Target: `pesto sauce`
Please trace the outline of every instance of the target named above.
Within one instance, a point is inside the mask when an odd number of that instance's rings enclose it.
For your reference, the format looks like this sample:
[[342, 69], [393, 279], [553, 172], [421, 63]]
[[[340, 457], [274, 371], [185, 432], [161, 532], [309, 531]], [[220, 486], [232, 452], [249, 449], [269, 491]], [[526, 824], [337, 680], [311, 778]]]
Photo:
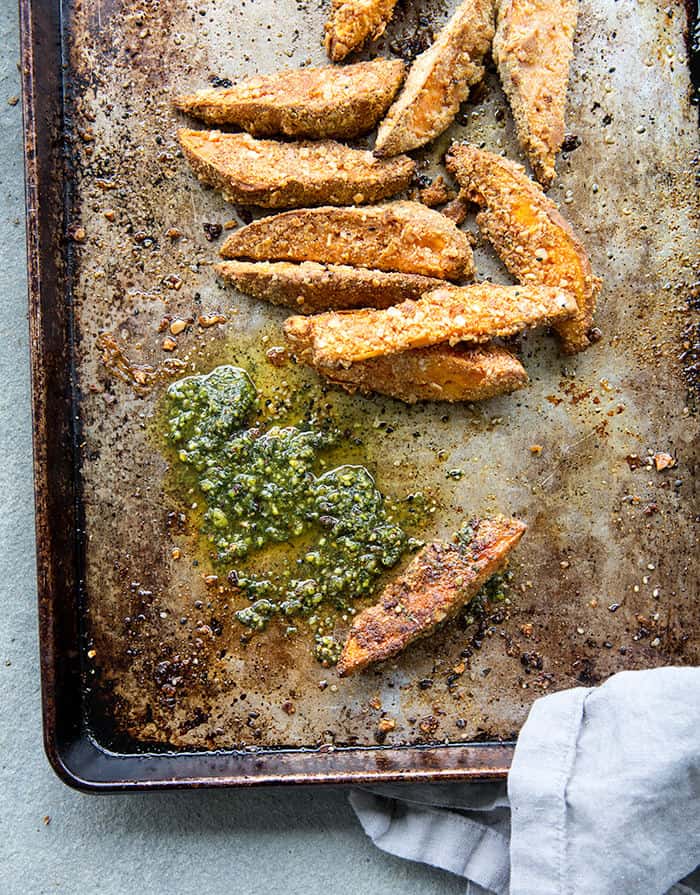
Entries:
[[[215, 562], [227, 568], [229, 580], [248, 596], [251, 604], [235, 613], [239, 622], [252, 631], [263, 630], [274, 615], [286, 619], [303, 616], [314, 626], [319, 605], [326, 603], [339, 610], [349, 609], [354, 599], [371, 594], [381, 573], [395, 565], [406, 551], [418, 545], [405, 531], [412, 517], [420, 516], [421, 496], [416, 494], [405, 505], [401, 522], [398, 502], [389, 501], [377, 487], [371, 473], [361, 465], [342, 465], [322, 473], [323, 455], [338, 443], [339, 433], [330, 421], [313, 420], [290, 426], [271, 425], [265, 420], [257, 390], [246, 370], [225, 364], [204, 375], [191, 376], [171, 384], [165, 396], [165, 432], [180, 464], [192, 474], [204, 505], [203, 532], [213, 547]], [[271, 544], [300, 544], [295, 559], [272, 576], [245, 571], [246, 560]], [[333, 664], [338, 659], [339, 645], [323, 631], [323, 624], [315, 626], [315, 655], [325, 664]]]

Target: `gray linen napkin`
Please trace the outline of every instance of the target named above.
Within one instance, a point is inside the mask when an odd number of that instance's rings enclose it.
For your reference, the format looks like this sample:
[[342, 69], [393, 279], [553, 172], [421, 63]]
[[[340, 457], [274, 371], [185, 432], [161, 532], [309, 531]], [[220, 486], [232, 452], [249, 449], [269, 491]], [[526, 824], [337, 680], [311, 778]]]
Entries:
[[349, 800], [366, 832], [379, 848], [408, 859], [421, 861], [463, 876], [467, 881], [467, 895], [689, 895], [700, 892], [698, 875], [678, 883], [700, 864], [700, 668], [665, 668], [616, 674], [599, 688], [577, 688], [543, 697], [535, 703], [520, 734], [507, 784], [395, 785], [351, 792]]

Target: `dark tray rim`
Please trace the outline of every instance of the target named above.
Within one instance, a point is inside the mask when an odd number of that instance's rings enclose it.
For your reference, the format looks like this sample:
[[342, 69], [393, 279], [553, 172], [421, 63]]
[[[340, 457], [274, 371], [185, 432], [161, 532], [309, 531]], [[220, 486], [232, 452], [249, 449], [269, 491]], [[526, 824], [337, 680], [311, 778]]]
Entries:
[[70, 741], [61, 741], [49, 719], [44, 738], [46, 755], [57, 776], [70, 787], [85, 793], [104, 793], [149, 790], [304, 785], [332, 785], [336, 786], [463, 781], [481, 782], [506, 778], [514, 748], [512, 744], [472, 744], [441, 746], [376, 747], [294, 750], [231, 751], [125, 754], [114, 753], [104, 748], [85, 732]]
[[67, 287], [70, 277], [70, 258], [66, 246], [68, 196], [63, 133], [64, 65], [61, 0], [19, 0], [26, 190], [29, 322], [30, 333], [39, 633], [44, 745], [49, 762], [62, 782], [81, 791], [94, 793], [155, 789], [300, 784], [373, 784], [395, 782], [498, 779], [506, 776], [515, 750], [512, 743], [474, 743], [422, 746], [261, 750], [126, 754], [105, 749], [87, 732], [83, 716], [83, 687], [80, 664], [79, 599], [80, 587], [80, 510], [74, 461], [76, 442], [73, 420], [70, 295]]

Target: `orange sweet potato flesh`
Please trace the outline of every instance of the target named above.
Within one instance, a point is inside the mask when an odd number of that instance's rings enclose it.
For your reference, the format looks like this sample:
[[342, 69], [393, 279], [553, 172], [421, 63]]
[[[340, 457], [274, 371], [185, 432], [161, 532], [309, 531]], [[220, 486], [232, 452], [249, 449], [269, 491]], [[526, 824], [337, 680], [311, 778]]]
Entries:
[[414, 61], [401, 92], [392, 105], [378, 130], [375, 153], [380, 156], [390, 156], [422, 146], [442, 133], [452, 122], [462, 102], [467, 98], [470, 87], [481, 80], [484, 73], [483, 58], [490, 47], [494, 32], [494, 0], [463, 0], [431, 46]]
[[382, 271], [345, 265], [326, 265], [315, 262], [296, 263], [283, 261], [274, 262], [226, 261], [215, 265], [216, 272], [227, 282], [245, 294], [295, 309], [298, 313], [311, 314], [333, 310], [367, 307], [384, 308], [411, 298], [416, 298], [445, 284], [443, 280], [414, 274]]
[[368, 41], [378, 39], [383, 33], [393, 13], [397, 0], [332, 0], [331, 15], [326, 25], [325, 47], [329, 58], [334, 62], [340, 62], [350, 53], [360, 48]]
[[508, 337], [530, 326], [549, 324], [571, 316], [577, 308], [573, 297], [560, 289], [535, 286], [504, 286], [487, 283], [480, 283], [462, 287], [445, 287], [429, 293], [417, 301], [409, 300], [384, 310], [365, 309], [353, 311], [330, 312], [312, 317], [291, 316], [284, 324], [285, 334], [292, 347], [302, 346], [314, 363], [332, 367], [340, 367], [375, 357], [443, 343], [455, 344], [459, 342], [484, 343], [496, 337]]
[[474, 269], [471, 246], [467, 236], [447, 217], [416, 202], [398, 201], [365, 208], [355, 207], [338, 208], [326, 207], [287, 212], [253, 222], [230, 236], [220, 250], [223, 258], [267, 261], [314, 261], [325, 264], [343, 264], [455, 280], [473, 275]]
[[527, 528], [520, 520], [496, 517], [471, 521], [472, 539], [456, 537], [452, 543], [433, 542], [418, 553], [403, 573], [385, 588], [376, 604], [363, 611], [355, 618], [338, 662], [337, 669], [341, 677], [360, 672], [372, 664], [395, 656], [415, 640], [425, 637], [454, 615], [475, 596], [488, 579], [502, 568], [509, 554], [518, 543]]
[[343, 205], [375, 202], [406, 190], [411, 180], [416, 164], [405, 155], [386, 160], [378, 160], [368, 151], [353, 149], [335, 141], [312, 141], [283, 142], [256, 139], [248, 134], [180, 129], [178, 138], [184, 154], [200, 181], [221, 191], [226, 200], [237, 204], [254, 205], [267, 208], [287, 208], [320, 205]]
[[177, 108], [213, 126], [228, 124], [235, 125], [260, 138], [281, 135], [297, 138], [320, 139], [348, 139], [370, 132], [387, 110], [403, 81], [406, 69], [403, 60], [377, 59], [351, 65], [293, 69], [267, 75], [259, 75], [246, 79], [227, 89], [206, 89], [176, 98], [174, 103]]
[[565, 138], [565, 115], [570, 63], [573, 57], [573, 45], [578, 15], [578, 0], [499, 0], [496, 34], [493, 43], [493, 54], [505, 92], [511, 105], [519, 142], [527, 154], [538, 180], [547, 188], [556, 177], [555, 160]]
[[441, 345], [405, 351], [351, 364], [347, 367], [330, 367], [323, 364], [314, 364], [313, 359], [302, 352], [297, 355], [301, 361], [311, 364], [326, 379], [350, 392], [373, 393], [383, 394], [408, 403], [424, 400], [452, 402], [473, 402], [512, 392], [527, 385], [528, 376], [520, 361], [510, 352], [501, 346], [489, 344], [475, 347]]
[[578, 310], [570, 318], [554, 323], [565, 353], [574, 353], [589, 347], [596, 301], [602, 282], [594, 276], [585, 249], [569, 223], [563, 218], [556, 206], [528, 176], [522, 166], [469, 144], [453, 144], [447, 158], [447, 167], [460, 183], [463, 195], [485, 208], [477, 217], [478, 226], [492, 244], [510, 272], [523, 284], [536, 284], [565, 289], [575, 297]]

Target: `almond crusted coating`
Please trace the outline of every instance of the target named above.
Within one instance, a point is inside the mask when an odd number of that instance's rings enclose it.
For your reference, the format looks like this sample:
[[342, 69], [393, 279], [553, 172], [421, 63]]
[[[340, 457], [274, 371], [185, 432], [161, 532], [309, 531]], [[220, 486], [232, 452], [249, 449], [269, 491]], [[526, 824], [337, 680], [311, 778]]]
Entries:
[[227, 201], [270, 208], [285, 208], [314, 205], [357, 205], [381, 200], [408, 188], [416, 164], [406, 156], [380, 161], [367, 151], [353, 149], [333, 141], [303, 142], [282, 142], [255, 139], [251, 135], [180, 129], [177, 135], [184, 153], [200, 181], [220, 190]]
[[403, 88], [379, 127], [375, 149], [378, 156], [390, 156], [422, 146], [440, 134], [451, 124], [462, 102], [467, 98], [470, 87], [482, 79], [484, 72], [482, 61], [491, 44], [494, 33], [494, 0], [464, 0], [429, 48], [416, 59], [410, 70]]
[[510, 272], [523, 284], [538, 284], [565, 289], [576, 298], [577, 312], [570, 319], [557, 322], [555, 326], [566, 353], [574, 353], [588, 347], [596, 300], [602, 282], [594, 276], [584, 248], [568, 222], [563, 218], [556, 206], [526, 174], [522, 166], [469, 144], [453, 144], [447, 158], [447, 167], [459, 182], [465, 197], [486, 208], [477, 217], [478, 226], [492, 244]]
[[498, 66], [499, 74], [513, 113], [519, 142], [527, 154], [538, 180], [547, 188], [556, 177], [555, 158], [561, 147], [565, 136], [565, 113], [570, 64], [573, 57], [573, 44], [578, 15], [578, 0], [500, 0], [498, 8], [498, 23], [493, 45], [493, 56]]
[[174, 103], [177, 108], [212, 125], [231, 124], [239, 126], [257, 137], [284, 135], [298, 138], [321, 139], [327, 138], [348, 139], [371, 131], [389, 107], [404, 78], [405, 68], [403, 60], [377, 59], [352, 65], [294, 69], [267, 75], [254, 76], [226, 89], [207, 89], [176, 98]]
[[322, 364], [314, 365], [312, 360], [302, 353], [300, 359], [311, 364], [321, 375], [350, 392], [379, 393], [410, 403], [422, 400], [457, 402], [473, 402], [512, 392], [525, 386], [528, 381], [527, 373], [518, 359], [503, 347], [494, 345], [472, 347], [441, 345], [411, 350], [396, 354], [380, 356], [345, 367], [328, 367]]
[[470, 523], [473, 533], [471, 541], [438, 542], [428, 545], [417, 554], [404, 572], [384, 589], [377, 603], [360, 613], [353, 623], [337, 665], [337, 671], [341, 677], [362, 671], [371, 664], [394, 656], [414, 641], [430, 634], [442, 623], [452, 617], [475, 596], [486, 581], [502, 567], [512, 549], [517, 545], [527, 527], [520, 520], [497, 517], [492, 519], [474, 520]]
[[230, 236], [221, 249], [223, 258], [262, 260], [315, 261], [326, 264], [346, 264], [389, 271], [397, 271], [453, 280], [472, 276], [474, 271], [472, 251], [468, 237], [447, 217], [416, 202], [400, 201], [366, 208], [323, 208], [292, 211], [255, 221]]
[[549, 324], [571, 316], [576, 310], [575, 300], [570, 294], [559, 289], [535, 286], [508, 286], [480, 283], [469, 286], [441, 288], [416, 301], [407, 301], [384, 310], [368, 309], [325, 313], [312, 317], [291, 317], [284, 323], [285, 334], [293, 348], [309, 352], [314, 364], [338, 367], [375, 357], [446, 342], [452, 344], [459, 342], [484, 343], [495, 337], [507, 337], [528, 327]]
[[332, 0], [332, 9], [330, 18], [326, 25], [325, 45], [328, 56], [334, 62], [340, 62], [351, 52], [360, 48], [365, 42], [377, 40], [383, 33], [393, 13], [397, 0]]
[[364, 307], [384, 308], [411, 298], [416, 298], [445, 284], [443, 280], [414, 274], [382, 271], [344, 265], [325, 265], [317, 263], [227, 261], [215, 265], [215, 269], [222, 278], [245, 294], [264, 299], [274, 304], [288, 306], [303, 314], [312, 314], [325, 311]]

